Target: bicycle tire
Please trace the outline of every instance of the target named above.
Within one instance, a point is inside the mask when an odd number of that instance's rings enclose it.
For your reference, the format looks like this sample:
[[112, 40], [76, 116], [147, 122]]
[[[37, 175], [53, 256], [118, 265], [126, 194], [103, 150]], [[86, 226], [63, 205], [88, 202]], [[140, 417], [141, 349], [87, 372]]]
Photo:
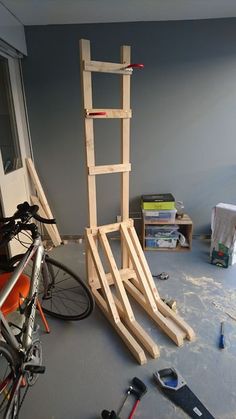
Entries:
[[[50, 301], [44, 298], [40, 299], [41, 304], [44, 312], [54, 317], [65, 320], [81, 320], [86, 318], [92, 313], [94, 306], [94, 302], [93, 297], [90, 290], [80, 277], [79, 277], [71, 270], [61, 263], [51, 258], [46, 257], [45, 262], [47, 264], [48, 270], [51, 276], [53, 271], [52, 267], [57, 267], [57, 272], [54, 279], [58, 280], [57, 281], [54, 288], [52, 288], [52, 293]], [[81, 308], [77, 314], [69, 314], [71, 313], [62, 314], [62, 306], [60, 306], [59, 313], [55, 303], [55, 297], [63, 303], [64, 308], [74, 312], [74, 313]], [[59, 271], [63, 272], [62, 276], [67, 275], [69, 276], [61, 280], [59, 278]], [[71, 303], [71, 307], [65, 307], [65, 302], [66, 300]], [[65, 288], [58, 287], [58, 284], [63, 284], [61, 283], [65, 283]], [[51, 302], [50, 303], [50, 310], [47, 305], [47, 301]], [[64, 297], [67, 293], [68, 297]], [[77, 284], [74, 285], [70, 286], [72, 284]], [[39, 292], [39, 297], [41, 295]]]
[[18, 414], [20, 407], [20, 388], [14, 396], [14, 402], [10, 411], [8, 407], [10, 394], [13, 388], [14, 382], [18, 368], [19, 364], [17, 355], [11, 347], [6, 343], [2, 341], [0, 344], [0, 415], [5, 418], [6, 414], [9, 419], [14, 419], [18, 418]]
[[[92, 312], [94, 308], [94, 300], [91, 292], [87, 285], [82, 280], [82, 279], [71, 270], [61, 263], [47, 256], [46, 255], [45, 262], [47, 265], [51, 281], [54, 274], [56, 281], [55, 288], [51, 287], [49, 298], [43, 298], [43, 277], [40, 282], [39, 295], [39, 299], [44, 313], [56, 318], [73, 321], [82, 320], [88, 317]], [[10, 265], [13, 267], [22, 259], [23, 255], [21, 254], [13, 257], [10, 261]], [[32, 270], [32, 265], [29, 273], [29, 263], [23, 272], [30, 276], [31, 276]], [[60, 281], [60, 277], [59, 271], [66, 277]], [[58, 283], [63, 284], [64, 288], [62, 289], [58, 287]], [[58, 271], [55, 273], [54, 268]], [[67, 300], [68, 306], [66, 306], [66, 302]], [[69, 286], [73, 283], [72, 287]], [[62, 311], [64, 306], [64, 312]], [[70, 308], [69, 306], [70, 301]]]

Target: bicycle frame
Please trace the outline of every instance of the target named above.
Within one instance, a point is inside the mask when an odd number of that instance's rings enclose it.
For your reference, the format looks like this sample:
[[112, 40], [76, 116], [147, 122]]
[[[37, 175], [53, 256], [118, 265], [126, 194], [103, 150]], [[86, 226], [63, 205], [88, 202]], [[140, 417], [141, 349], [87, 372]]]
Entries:
[[[36, 237], [24, 255], [24, 256], [15, 269], [12, 275], [0, 293], [0, 332], [8, 344], [17, 351], [20, 351], [26, 354], [32, 343], [32, 336], [34, 329], [37, 299], [40, 276], [41, 266], [44, 256], [44, 248], [40, 237]], [[30, 290], [27, 298], [31, 303], [30, 312], [26, 317], [24, 330], [22, 334], [22, 344], [20, 344], [13, 333], [7, 320], [1, 310], [3, 303], [5, 302], [11, 291], [17, 282], [24, 269], [33, 256], [34, 255], [32, 276], [30, 282]]]

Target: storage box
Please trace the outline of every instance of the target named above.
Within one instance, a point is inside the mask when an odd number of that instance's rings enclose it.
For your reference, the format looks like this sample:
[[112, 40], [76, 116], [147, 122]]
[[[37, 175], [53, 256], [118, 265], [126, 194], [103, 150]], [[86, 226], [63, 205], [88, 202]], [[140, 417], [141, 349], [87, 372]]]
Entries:
[[157, 225], [147, 225], [145, 231], [145, 233], [146, 237], [167, 238], [177, 238], [176, 233], [178, 232], [179, 228], [179, 226], [177, 225], [165, 225], [161, 226]]
[[144, 219], [147, 223], [149, 221], [153, 222], [158, 221], [156, 222], [161, 222], [175, 223], [175, 221], [177, 210], [175, 209], [171, 210], [167, 210], [153, 211], [149, 211], [143, 210], [143, 215]]
[[141, 200], [141, 205], [142, 209], [147, 210], [171, 210], [175, 209], [175, 200], [172, 194], [168, 193], [169, 194], [158, 194], [146, 195], [142, 195]]
[[165, 237], [161, 238], [145, 238], [145, 247], [148, 248], [175, 248], [177, 244], [177, 238], [168, 238]]

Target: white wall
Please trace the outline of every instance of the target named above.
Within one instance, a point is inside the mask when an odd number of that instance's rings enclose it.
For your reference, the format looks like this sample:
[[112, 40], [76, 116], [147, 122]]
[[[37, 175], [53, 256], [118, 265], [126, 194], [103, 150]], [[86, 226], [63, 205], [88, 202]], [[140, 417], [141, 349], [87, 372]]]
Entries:
[[27, 55], [27, 51], [25, 38], [24, 27], [1, 3], [0, 6], [0, 39], [4, 41], [25, 55]]

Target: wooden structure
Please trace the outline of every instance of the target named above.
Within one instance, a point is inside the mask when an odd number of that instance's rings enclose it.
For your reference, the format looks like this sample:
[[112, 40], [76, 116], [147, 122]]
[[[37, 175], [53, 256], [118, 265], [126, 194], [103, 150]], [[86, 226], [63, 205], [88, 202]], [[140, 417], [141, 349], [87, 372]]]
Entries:
[[[43, 189], [37, 173], [31, 158], [26, 158], [26, 163], [29, 174], [37, 194], [37, 196], [31, 195], [31, 200], [32, 204], [39, 206], [39, 215], [44, 218], [53, 219], [53, 216]], [[59, 246], [62, 242], [59, 232], [57, 228], [56, 224], [44, 224], [44, 226], [55, 247]]]
[[[192, 328], [161, 300], [135, 230], [133, 226], [133, 220], [129, 219], [129, 173], [131, 169], [130, 160], [130, 119], [132, 114], [130, 107], [130, 79], [134, 68], [141, 65], [131, 64], [130, 57], [130, 46], [121, 46], [121, 63], [115, 63], [92, 61], [90, 51], [90, 42], [86, 40], [80, 40], [81, 75], [84, 112], [85, 145], [86, 149], [88, 189], [89, 227], [86, 230], [86, 252], [88, 280], [97, 304], [140, 364], [146, 363], [145, 348], [153, 358], [159, 357], [159, 350], [157, 345], [136, 320], [128, 297], [129, 293], [157, 324], [178, 346], [182, 345], [185, 338], [191, 340], [195, 337]], [[96, 175], [110, 173], [121, 173], [121, 222], [108, 225], [97, 226]], [[121, 122], [121, 162], [117, 164], [100, 166], [95, 164], [94, 122], [95, 118], [119, 118]], [[114, 73], [119, 75], [122, 79], [121, 92], [121, 109], [93, 109], [92, 92], [92, 72]], [[114, 232], [119, 232], [121, 239], [121, 267], [116, 262], [108, 236]], [[110, 270], [106, 272], [104, 257]]]

